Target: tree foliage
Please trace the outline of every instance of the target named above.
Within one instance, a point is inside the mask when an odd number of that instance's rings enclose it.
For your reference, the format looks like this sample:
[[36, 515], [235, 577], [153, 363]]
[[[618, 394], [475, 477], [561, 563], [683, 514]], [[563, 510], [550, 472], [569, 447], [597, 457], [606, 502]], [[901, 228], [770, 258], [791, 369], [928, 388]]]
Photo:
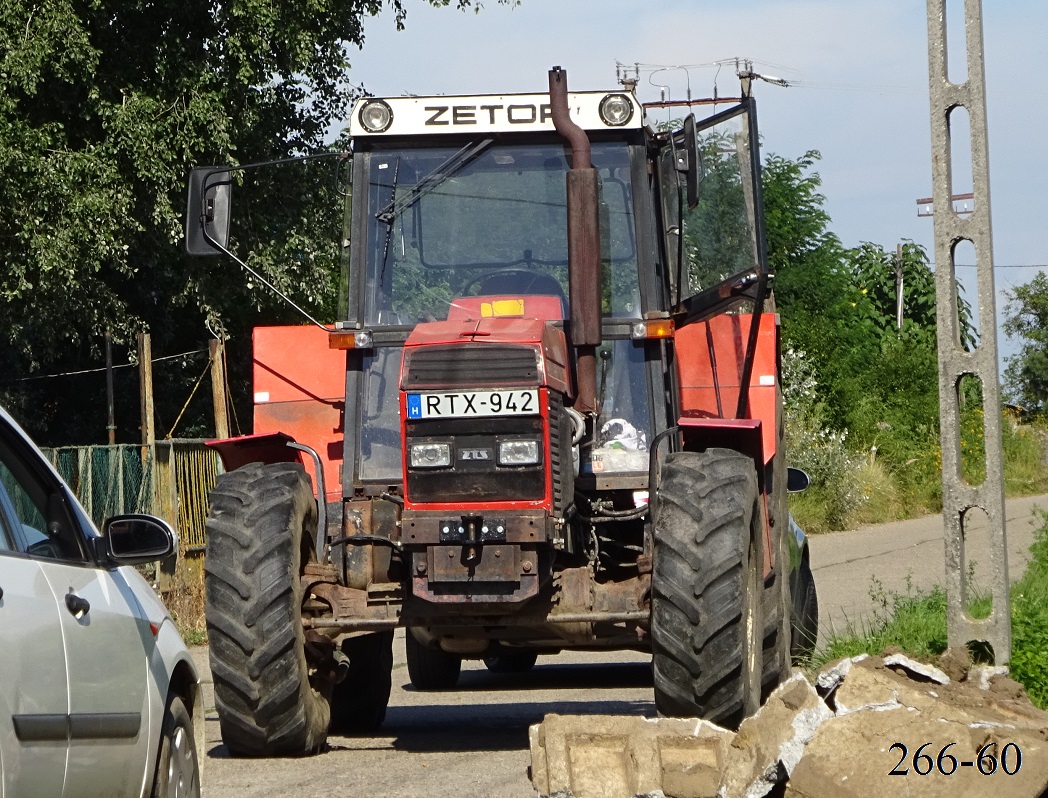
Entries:
[[1008, 292], [1008, 302], [1005, 315], [1004, 330], [1010, 336], [1019, 338], [1021, 342], [1018, 354], [1008, 358], [1004, 376], [1005, 386], [1011, 400], [1030, 412], [1042, 415], [1048, 414], [1048, 276], [1042, 270], [1030, 282], [1019, 286]]
[[[155, 352], [165, 354], [201, 346], [209, 319], [245, 342], [250, 324], [281, 319], [278, 303], [230, 263], [184, 257], [180, 251], [185, 178], [193, 164], [249, 163], [324, 149], [332, 125], [342, 120], [357, 89], [349, 82], [350, 47], [364, 42], [364, 20], [390, 7], [401, 26], [408, 10], [405, 0], [236, 0], [222, 4], [203, 0], [48, 0], [44, 2], [0, 0], [0, 319], [11, 341], [0, 362], [9, 379], [96, 365], [103, 333], [108, 328], [117, 344], [131, 344], [138, 330], [151, 330]], [[258, 207], [253, 229], [269, 232], [251, 254], [270, 278], [292, 291], [314, 311], [335, 301], [330, 256], [310, 250], [308, 226], [302, 238], [281, 237], [273, 212], [291, 215], [308, 182], [289, 178], [272, 183], [269, 204]], [[97, 391], [99, 384], [68, 391], [80, 401], [64, 401], [61, 392], [37, 390], [42, 383], [7, 383], [3, 397], [44, 440], [70, 442], [83, 435], [84, 393]], [[190, 386], [158, 373], [158, 411], [172, 421]], [[474, 0], [427, 0], [434, 6], [480, 7]]]
[[924, 249], [910, 242], [902, 245], [904, 323], [900, 330], [896, 322], [896, 254], [870, 242], [847, 250], [832, 232], [818, 173], [814, 169], [820, 154], [811, 150], [795, 160], [772, 155], [765, 158], [763, 176], [769, 259], [776, 272], [775, 284], [777, 307], [782, 319], [784, 346], [806, 356], [820, 419], [828, 435], [847, 431], [850, 446], [863, 451], [875, 447], [890, 464], [912, 463], [918, 451], [936, 438], [938, 427], [937, 355], [935, 333], [935, 281]]

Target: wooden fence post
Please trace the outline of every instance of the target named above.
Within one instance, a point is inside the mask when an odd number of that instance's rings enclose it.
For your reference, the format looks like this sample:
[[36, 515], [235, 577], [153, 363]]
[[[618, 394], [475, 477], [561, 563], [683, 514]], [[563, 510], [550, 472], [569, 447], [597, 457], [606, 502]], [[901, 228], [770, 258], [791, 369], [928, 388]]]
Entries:
[[[175, 483], [174, 462], [174, 444], [170, 441], [164, 441], [159, 444], [154, 443], [154, 513], [170, 523], [178, 533], [178, 508], [177, 487]], [[175, 573], [178, 559], [181, 555], [181, 541], [178, 552], [160, 562], [157, 572], [157, 586], [161, 593], [169, 593], [175, 586]]]
[[[139, 333], [138, 338], [138, 352], [140, 383], [140, 398], [141, 438], [143, 447], [151, 447], [155, 440], [153, 388], [151, 346], [151, 338], [149, 333]], [[143, 459], [147, 456], [148, 450], [143, 448]]]
[[215, 422], [215, 433], [217, 438], [224, 439], [229, 437], [229, 431], [224, 361], [224, 340], [212, 339], [209, 343], [209, 349], [211, 361], [211, 370], [212, 392]]

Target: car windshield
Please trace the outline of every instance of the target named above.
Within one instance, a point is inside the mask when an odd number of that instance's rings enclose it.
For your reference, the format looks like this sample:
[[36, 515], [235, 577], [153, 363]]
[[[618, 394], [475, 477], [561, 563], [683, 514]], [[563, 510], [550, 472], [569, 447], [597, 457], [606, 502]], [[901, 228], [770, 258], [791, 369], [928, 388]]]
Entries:
[[[410, 325], [421, 321], [446, 319], [453, 299], [472, 295], [543, 294], [566, 299], [568, 286], [566, 175], [570, 162], [570, 150], [561, 142], [515, 145], [479, 140], [462, 147], [387, 150], [370, 152], [367, 263], [367, 322], [372, 325]], [[604, 274], [602, 308], [605, 316], [635, 318], [641, 315], [637, 290], [636, 251], [628, 146], [623, 142], [594, 143], [591, 158], [600, 175], [601, 248]]]

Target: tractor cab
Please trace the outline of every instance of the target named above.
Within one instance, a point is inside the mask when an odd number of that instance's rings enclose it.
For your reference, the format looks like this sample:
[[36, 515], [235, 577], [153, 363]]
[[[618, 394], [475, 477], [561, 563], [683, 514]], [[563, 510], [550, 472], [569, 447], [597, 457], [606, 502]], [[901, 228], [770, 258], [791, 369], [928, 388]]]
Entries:
[[[496, 384], [524, 386], [535, 381], [535, 351], [525, 352], [519, 366], [505, 347], [513, 345], [514, 330], [532, 329], [537, 321], [558, 354], [564, 380], [558, 401], [570, 408], [575, 398], [572, 358], [568, 356], [570, 294], [566, 176], [572, 165], [571, 147], [552, 127], [549, 95], [478, 97], [395, 98], [362, 100], [353, 113], [355, 238], [351, 269], [348, 326], [362, 325], [389, 345], [375, 348], [361, 360], [362, 397], [384, 397], [382, 387], [397, 384], [449, 389], [444, 395]], [[604, 422], [618, 417], [650, 438], [653, 412], [643, 341], [631, 340], [630, 330], [647, 309], [662, 305], [649, 245], [638, 246], [638, 213], [651, 214], [645, 201], [635, 196], [634, 182], [647, 183], [643, 109], [627, 94], [583, 93], [569, 95], [577, 116], [600, 131], [591, 146], [592, 165], [598, 172], [602, 278], [590, 301], [598, 308], [604, 342], [599, 353]], [[493, 440], [472, 454], [491, 460], [471, 462], [458, 480], [453, 473], [467, 461], [411, 459], [413, 444], [408, 443], [406, 462], [401, 456], [399, 403], [376, 401], [362, 415], [357, 454], [359, 487], [405, 482], [409, 495], [416, 476], [444, 485], [448, 501], [470, 500], [478, 463], [485, 463], [511, 487], [525, 464], [502, 472]], [[447, 398], [405, 419], [415, 421], [487, 418], [486, 424], [510, 412], [520, 398], [497, 392], [453, 408]], [[593, 445], [572, 455], [581, 472], [592, 472]], [[439, 374], [460, 358], [471, 361], [470, 373]], [[646, 472], [648, 464], [635, 457], [635, 472]], [[536, 486], [530, 497], [539, 501], [546, 488]], [[415, 372], [429, 362], [426, 378]]]

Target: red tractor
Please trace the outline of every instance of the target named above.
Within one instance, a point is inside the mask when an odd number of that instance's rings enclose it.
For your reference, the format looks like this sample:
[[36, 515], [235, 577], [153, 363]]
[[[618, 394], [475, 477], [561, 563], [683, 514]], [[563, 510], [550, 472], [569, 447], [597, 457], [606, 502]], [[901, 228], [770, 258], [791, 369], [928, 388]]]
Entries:
[[[254, 332], [254, 435], [215, 442], [226, 469], [211, 495], [207, 525], [206, 610], [217, 708], [224, 742], [234, 756], [295, 755], [317, 750], [331, 731], [371, 729], [382, 723], [390, 691], [394, 628], [405, 627], [409, 678], [418, 690], [454, 687], [464, 658], [480, 658], [495, 671], [526, 671], [540, 655], [568, 649], [632, 649], [652, 652], [655, 704], [664, 716], [700, 716], [731, 727], [753, 711], [816, 639], [816, 599], [804, 536], [789, 517], [785, 493], [808, 479], [784, 465], [778, 318], [768, 286], [755, 103], [744, 79], [741, 101], [697, 123], [690, 115], [678, 131], [655, 131], [632, 91], [567, 93], [565, 71], [552, 69], [548, 94], [363, 98], [352, 111], [352, 191], [343, 318], [330, 325], [260, 328]], [[191, 177], [186, 247], [194, 254], [227, 253], [232, 169], [198, 168]]]

